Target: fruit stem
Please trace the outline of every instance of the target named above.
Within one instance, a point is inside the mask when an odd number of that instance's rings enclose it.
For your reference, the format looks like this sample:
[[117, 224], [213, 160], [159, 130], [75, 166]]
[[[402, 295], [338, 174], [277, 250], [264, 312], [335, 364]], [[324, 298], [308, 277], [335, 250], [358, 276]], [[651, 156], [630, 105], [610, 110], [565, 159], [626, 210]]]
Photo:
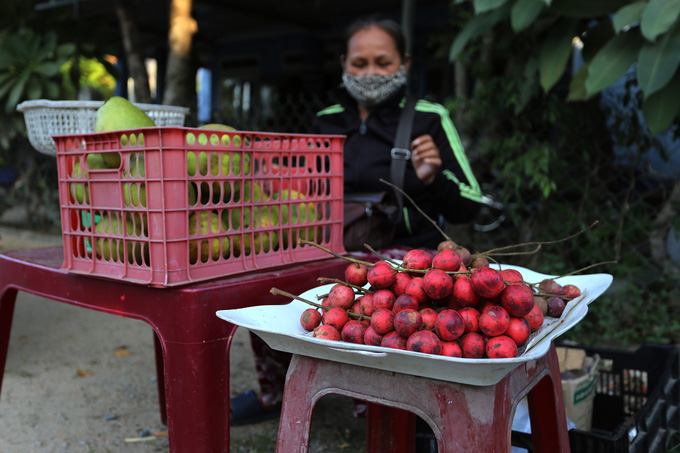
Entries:
[[364, 288], [360, 286], [355, 285], [339, 279], [326, 277], [318, 277], [317, 280], [318, 281], [322, 283], [334, 283], [341, 284], [356, 290], [362, 293], [370, 293], [370, 291], [369, 291]]
[[383, 260], [391, 263], [391, 264], [396, 267], [400, 267], [399, 266], [393, 259], [389, 258], [384, 255], [381, 254], [370, 246], [369, 244], [365, 243], [364, 242], [364, 247], [368, 249], [371, 252]]
[[601, 262], [592, 264], [577, 270], [571, 272], [566, 274], [564, 274], [554, 278], [555, 279], [565, 277], [576, 274], [597, 266], [609, 264], [617, 264], [617, 261], [604, 261], [606, 262]]
[[[492, 253], [496, 256], [503, 256], [511, 254], [519, 254], [536, 253], [542, 245], [548, 245], [563, 242], [571, 239], [581, 234], [597, 225], [600, 221], [595, 221], [589, 226], [576, 233], [561, 239], [550, 241], [534, 241], [511, 245], [488, 250], [488, 251], [473, 255], [473, 259], [479, 256], [490, 256]], [[528, 252], [516, 252], [498, 255], [496, 252], [519, 247], [533, 246], [531, 245], [537, 245], [536, 251]]]
[[[279, 289], [275, 287], [270, 288], [270, 293], [274, 295], [280, 295], [288, 297], [302, 302], [323, 310], [329, 310], [334, 307], [324, 306], [300, 297]], [[345, 310], [349, 316], [355, 317], [361, 320], [366, 319], [370, 320], [370, 317], [360, 314]]]
[[420, 214], [424, 216], [429, 222], [433, 224], [436, 229], [441, 233], [445, 240], [452, 241], [452, 239], [439, 227], [438, 223], [431, 218], [416, 204], [414, 200], [399, 187], [379, 177], [379, 181], [386, 184], [401, 193], [404, 197], [408, 199], [413, 206], [418, 210]]
[[300, 244], [311, 245], [316, 247], [334, 256], [354, 263], [363, 264], [369, 266], [373, 266], [375, 263], [360, 260], [339, 254], [335, 252], [312, 241], [308, 241], [300, 238], [296, 241]]

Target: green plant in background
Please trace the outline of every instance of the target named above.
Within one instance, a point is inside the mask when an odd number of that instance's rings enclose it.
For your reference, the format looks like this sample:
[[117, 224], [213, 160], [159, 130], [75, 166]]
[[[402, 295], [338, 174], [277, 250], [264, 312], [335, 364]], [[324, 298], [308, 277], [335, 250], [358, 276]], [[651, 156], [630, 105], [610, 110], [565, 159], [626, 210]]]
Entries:
[[16, 107], [21, 101], [29, 99], [37, 99], [44, 97], [53, 99], [58, 97], [60, 93], [59, 82], [59, 69], [68, 59], [75, 47], [71, 44], [58, 45], [56, 34], [50, 33], [43, 36], [38, 35], [29, 29], [22, 29], [17, 32], [4, 31], [0, 35], [0, 102], [3, 107], [0, 117], [0, 148], [6, 150], [10, 148], [10, 143], [18, 134], [25, 135], [25, 129], [22, 116], [16, 113]]
[[[637, 81], [644, 95], [642, 110], [650, 132], [657, 134], [679, 119], [680, 104], [675, 101], [680, 95], [680, 20], [680, 0], [603, 0], [594, 2], [585, 0], [473, 0], [474, 15], [464, 26], [453, 42], [450, 51], [450, 59], [455, 60], [471, 41], [484, 35], [494, 27], [502, 23], [509, 24], [515, 36], [530, 33], [541, 37], [541, 43], [524, 64], [525, 73], [536, 76], [543, 91], [547, 92], [554, 88], [567, 70], [574, 42], [582, 48], [584, 63], [572, 80], [569, 89], [569, 100], [587, 100], [620, 79], [626, 71], [635, 65]], [[457, 0], [453, 3], [467, 3], [463, 0]]]
[[[117, 73], [108, 61], [102, 58], [95, 58], [82, 55], [72, 57], [59, 69], [62, 76], [62, 90], [65, 94], [65, 98], [78, 98], [77, 91], [88, 90], [98, 98], [104, 99], [108, 99], [113, 96], [116, 83], [116, 75]], [[76, 81], [72, 80], [75, 78], [79, 79]], [[74, 61], [78, 61], [77, 66]]]
[[60, 93], [58, 78], [60, 67], [66, 63], [75, 50], [75, 45], [71, 43], [58, 44], [56, 33], [52, 32], [41, 36], [36, 34], [31, 29], [23, 29], [16, 33], [4, 33], [0, 38], [0, 99], [4, 100], [4, 109], [6, 114], [14, 111], [20, 100], [46, 98], [57, 98]]
[[[670, 224], [659, 225], [658, 212], [671, 208], [669, 194], [672, 188], [654, 179], [640, 163], [656, 140], [653, 134], [679, 123], [680, 104], [673, 90], [680, 77], [677, 68], [680, 57], [678, 17], [680, 1], [481, 0], [452, 2], [454, 14], [458, 19], [448, 50], [458, 74], [464, 73], [469, 84], [458, 88], [456, 98], [447, 102], [481, 183], [505, 204], [508, 218], [499, 230], [488, 233], [472, 233], [470, 241], [479, 251], [510, 243], [551, 240], [568, 236], [599, 219], [600, 225], [568, 243], [544, 248], [537, 254], [503, 260], [559, 276], [595, 263], [616, 260], [618, 264], [590, 270], [614, 274], [615, 284], [610, 291], [590, 307], [589, 316], [566, 337], [585, 344], [600, 344], [604, 341], [629, 345], [650, 342], [680, 342], [680, 325], [674, 321], [680, 313], [680, 301], [675, 295], [680, 288], [678, 265], [668, 260], [651, 259], [651, 235], [656, 231], [666, 231]], [[614, 112], [601, 104], [599, 94], [627, 74], [625, 94]], [[624, 167], [614, 152], [614, 144], [634, 150]]]

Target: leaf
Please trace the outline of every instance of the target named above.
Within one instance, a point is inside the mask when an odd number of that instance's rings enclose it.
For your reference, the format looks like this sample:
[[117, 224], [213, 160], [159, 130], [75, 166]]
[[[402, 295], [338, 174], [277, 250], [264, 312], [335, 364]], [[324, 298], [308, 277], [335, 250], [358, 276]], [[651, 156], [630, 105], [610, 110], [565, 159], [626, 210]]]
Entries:
[[30, 78], [26, 85], [26, 98], [30, 100], [39, 99], [42, 93], [42, 86], [40, 82], [37, 77], [34, 75], [30, 77]]
[[680, 62], [680, 22], [676, 22], [676, 25], [657, 42], [653, 43], [646, 42], [642, 47], [639, 53], [637, 69], [637, 79], [646, 98], [663, 87], [671, 78], [676, 71]]
[[591, 62], [585, 84], [586, 91], [588, 95], [593, 95], [613, 84], [622, 77], [625, 73], [635, 62], [640, 48], [644, 42], [637, 30], [630, 30], [615, 36], [595, 55]]
[[590, 61], [602, 47], [610, 41], [615, 35], [614, 29], [610, 20], [606, 19], [600, 21], [595, 25], [588, 28], [586, 30], [581, 36], [581, 40], [583, 43], [582, 54], [584, 61]]
[[0, 48], [0, 69], [9, 70], [16, 62], [14, 55], [6, 49]]
[[585, 87], [585, 83], [588, 73], [590, 63], [585, 63], [577, 72], [572, 78], [570, 84], [569, 92], [567, 97], [567, 101], [584, 101], [589, 99], [593, 96], [588, 94]]
[[508, 0], [474, 0], [474, 4], [475, 14], [479, 15], [498, 8], [502, 6]]
[[76, 53], [76, 45], [72, 43], [65, 43], [60, 45], [59, 46], [56, 51], [57, 56], [61, 58], [68, 58]]
[[88, 377], [94, 374], [93, 373], [92, 371], [86, 371], [82, 369], [78, 368], [76, 371], [76, 375], [79, 377]]
[[511, 24], [514, 31], [519, 32], [527, 28], [540, 14], [545, 7], [545, 4], [543, 0], [519, 0], [512, 6], [511, 13]]
[[667, 129], [673, 122], [675, 118], [680, 112], [680, 102], [676, 101], [680, 98], [680, 73], [676, 73], [669, 83], [660, 90], [653, 94], [643, 101], [642, 106], [642, 112], [646, 123], [651, 133], [655, 135]]
[[606, 16], [614, 13], [623, 6], [629, 3], [629, 0], [553, 0], [551, 6], [551, 10], [563, 15], [570, 17], [591, 19], [597, 17]]
[[680, 13], [680, 0], [651, 0], [644, 9], [641, 18], [641, 27], [642, 35], [650, 41], [655, 41], [658, 36], [668, 31], [677, 20]]
[[571, 19], [562, 21], [549, 33], [540, 49], [539, 58], [539, 66], [540, 82], [542, 87], [545, 92], [549, 91], [557, 82], [564, 72], [570, 55], [572, 50], [572, 40], [575, 34], [576, 26], [576, 21]]
[[54, 76], [59, 73], [59, 66], [56, 62], [47, 61], [39, 65], [39, 74], [45, 77], [49, 78]]
[[131, 355], [131, 351], [130, 350], [127, 346], [120, 346], [115, 349], [115, 355], [118, 357], [127, 357]]
[[10, 91], [6, 102], [5, 109], [7, 113], [11, 113], [15, 109], [21, 98], [24, 91], [24, 88], [30, 76], [30, 71], [27, 69], [22, 72], [14, 85]]
[[616, 12], [612, 18], [612, 22], [615, 32], [618, 33], [626, 27], [631, 26], [640, 20], [644, 9], [647, 4], [647, 2], [643, 0], [632, 3], [623, 7]]
[[44, 89], [45, 93], [47, 99], [55, 99], [59, 98], [60, 90], [59, 86], [56, 82], [52, 81], [46, 81], [44, 85]]
[[466, 24], [453, 41], [449, 54], [449, 60], [454, 61], [470, 40], [474, 39], [484, 34], [492, 28], [497, 23], [508, 15], [509, 11], [508, 5], [504, 5], [503, 7], [481, 15], [475, 16], [469, 21]]

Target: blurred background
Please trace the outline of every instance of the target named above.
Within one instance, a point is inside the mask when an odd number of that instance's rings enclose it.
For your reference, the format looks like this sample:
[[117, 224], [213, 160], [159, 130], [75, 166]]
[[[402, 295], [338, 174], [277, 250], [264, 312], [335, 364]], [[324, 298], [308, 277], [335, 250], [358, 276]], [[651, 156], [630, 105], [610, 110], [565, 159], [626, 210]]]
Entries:
[[646, 343], [680, 343], [680, 141], [678, 134], [680, 103], [680, 50], [671, 44], [680, 40], [679, 8], [663, 8], [663, 2], [539, 0], [403, 0], [399, 2], [308, 0], [279, 1], [193, 0], [3, 0], [0, 12], [0, 224], [57, 234], [61, 231], [55, 158], [35, 151], [27, 139], [24, 117], [15, 109], [21, 102], [34, 99], [105, 100], [116, 94], [137, 102], [175, 105], [191, 108], [185, 126], [222, 122], [241, 130], [308, 133], [313, 115], [327, 103], [327, 92], [341, 82], [340, 55], [344, 48], [343, 28], [360, 15], [377, 13], [400, 21], [407, 32], [409, 50], [414, 59], [409, 82], [411, 92], [447, 106], [489, 203], [475, 223], [447, 227], [452, 239], [476, 252], [526, 243], [509, 251], [526, 253], [495, 257], [500, 261], [558, 275], [579, 271], [612, 273], [615, 277], [613, 287], [591, 307], [588, 317], [564, 338], [585, 345], [628, 347]]

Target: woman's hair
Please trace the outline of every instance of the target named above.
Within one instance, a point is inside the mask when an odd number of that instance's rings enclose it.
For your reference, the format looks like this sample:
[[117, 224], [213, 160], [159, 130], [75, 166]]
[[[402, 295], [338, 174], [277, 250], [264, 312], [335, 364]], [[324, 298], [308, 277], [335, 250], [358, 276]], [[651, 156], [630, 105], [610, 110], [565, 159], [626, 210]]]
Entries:
[[345, 40], [346, 46], [353, 35], [359, 31], [373, 26], [378, 27], [392, 37], [395, 42], [396, 47], [403, 61], [406, 56], [406, 39], [402, 28], [400, 24], [393, 20], [385, 18], [381, 18], [376, 16], [368, 16], [366, 17], [360, 18], [351, 23], [345, 30]]

